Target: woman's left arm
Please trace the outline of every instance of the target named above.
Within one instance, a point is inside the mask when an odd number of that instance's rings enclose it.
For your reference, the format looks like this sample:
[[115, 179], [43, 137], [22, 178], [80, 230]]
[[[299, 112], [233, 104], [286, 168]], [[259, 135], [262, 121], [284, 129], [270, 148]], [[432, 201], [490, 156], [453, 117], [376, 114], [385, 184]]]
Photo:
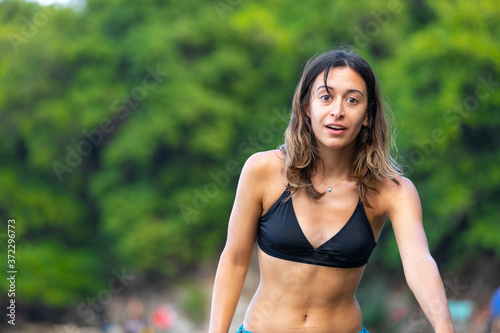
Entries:
[[436, 333], [449, 333], [454, 331], [445, 291], [441, 277], [437, 266], [429, 251], [427, 239], [422, 222], [422, 210], [418, 192], [411, 181], [403, 177], [399, 177], [400, 186], [390, 186], [391, 188], [384, 196], [388, 205], [388, 216], [392, 224], [399, 250], [407, 283], [430, 322]]

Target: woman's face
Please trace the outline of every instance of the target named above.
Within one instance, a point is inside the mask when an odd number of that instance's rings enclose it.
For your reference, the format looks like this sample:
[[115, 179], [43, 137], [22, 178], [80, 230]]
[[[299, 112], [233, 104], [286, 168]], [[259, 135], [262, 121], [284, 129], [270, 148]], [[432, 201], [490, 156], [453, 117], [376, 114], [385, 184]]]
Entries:
[[324, 73], [321, 73], [316, 79], [313, 85], [311, 93], [311, 101], [307, 113], [311, 120], [312, 128], [320, 149], [324, 148], [339, 149], [354, 147], [356, 138], [361, 130], [362, 126], [367, 126], [367, 111], [368, 99], [365, 82], [361, 76], [355, 71], [349, 67], [337, 67], [330, 70], [327, 81], [328, 91], [324, 84]]

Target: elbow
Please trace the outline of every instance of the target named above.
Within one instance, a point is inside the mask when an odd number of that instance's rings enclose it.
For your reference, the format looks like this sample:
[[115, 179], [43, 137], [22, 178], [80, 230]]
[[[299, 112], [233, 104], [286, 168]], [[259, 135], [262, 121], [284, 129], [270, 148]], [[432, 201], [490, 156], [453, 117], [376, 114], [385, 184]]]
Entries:
[[240, 251], [229, 248], [226, 247], [223, 251], [220, 258], [220, 263], [222, 263], [233, 266], [233, 267], [242, 269], [247, 270], [248, 268], [252, 252], [250, 251]]
[[403, 263], [403, 267], [406, 280], [408, 285], [410, 289], [414, 290], [414, 286], [421, 280], [427, 277], [432, 276], [438, 271], [437, 265], [435, 261], [432, 256], [428, 253], [420, 256], [413, 256], [415, 257], [408, 256]]
[[429, 252], [425, 253], [419, 254], [407, 254], [403, 259], [402, 263], [405, 273], [411, 271], [420, 269], [423, 266], [430, 266], [428, 265], [434, 266], [436, 265], [435, 261]]

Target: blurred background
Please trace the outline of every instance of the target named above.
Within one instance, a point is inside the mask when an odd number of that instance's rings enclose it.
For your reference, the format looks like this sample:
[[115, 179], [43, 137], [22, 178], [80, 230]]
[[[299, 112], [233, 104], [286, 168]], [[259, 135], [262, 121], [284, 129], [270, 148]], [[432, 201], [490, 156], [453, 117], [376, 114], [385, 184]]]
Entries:
[[[293, 92], [304, 64], [313, 54], [340, 46], [350, 47], [366, 58], [378, 74], [386, 100], [395, 114], [394, 128], [399, 161], [420, 192], [424, 214], [424, 223], [432, 253], [440, 267], [457, 332], [487, 332], [494, 308], [493, 291], [500, 286], [500, 109], [500, 8], [496, 0], [365, 0], [353, 1], [217, 0], [213, 1], [121, 0], [94, 0], [59, 3], [0, 0], [0, 244], [3, 254], [0, 263], [0, 329], [4, 332], [206, 332], [215, 269], [225, 241], [227, 224], [241, 167], [251, 154], [281, 145], [288, 120]], [[433, 332], [407, 286], [390, 222], [386, 224], [357, 293], [366, 327], [372, 332]], [[258, 265], [253, 261], [231, 332], [240, 325], [245, 309], [258, 282]], [[15, 258], [7, 258], [9, 218], [15, 220]], [[15, 326], [8, 324], [11, 302], [15, 298]], [[8, 266], [15, 260], [14, 297]]]

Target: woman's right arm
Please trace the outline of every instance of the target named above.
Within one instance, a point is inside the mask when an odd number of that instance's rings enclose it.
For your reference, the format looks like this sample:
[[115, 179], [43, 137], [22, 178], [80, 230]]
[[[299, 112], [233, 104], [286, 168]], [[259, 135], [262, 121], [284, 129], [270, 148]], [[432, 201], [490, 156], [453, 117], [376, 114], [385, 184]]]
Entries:
[[227, 333], [234, 315], [248, 270], [251, 256], [257, 236], [258, 222], [262, 212], [262, 202], [264, 190], [263, 186], [265, 182], [266, 164], [263, 152], [250, 157], [245, 164], [241, 173], [234, 203], [229, 222], [227, 239], [225, 247], [220, 258], [214, 285], [209, 333]]

